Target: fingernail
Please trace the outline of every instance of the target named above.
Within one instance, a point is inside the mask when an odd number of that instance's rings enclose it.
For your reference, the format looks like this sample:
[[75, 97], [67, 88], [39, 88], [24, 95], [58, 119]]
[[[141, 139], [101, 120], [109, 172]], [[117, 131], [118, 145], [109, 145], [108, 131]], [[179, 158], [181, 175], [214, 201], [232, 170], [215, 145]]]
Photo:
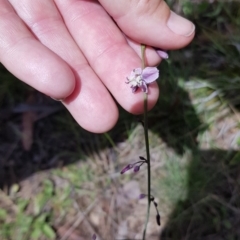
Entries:
[[170, 16], [168, 20], [167, 25], [171, 31], [172, 31], [176, 34], [188, 37], [189, 36], [195, 31], [195, 26], [193, 23], [186, 19], [182, 17], [171, 11]]

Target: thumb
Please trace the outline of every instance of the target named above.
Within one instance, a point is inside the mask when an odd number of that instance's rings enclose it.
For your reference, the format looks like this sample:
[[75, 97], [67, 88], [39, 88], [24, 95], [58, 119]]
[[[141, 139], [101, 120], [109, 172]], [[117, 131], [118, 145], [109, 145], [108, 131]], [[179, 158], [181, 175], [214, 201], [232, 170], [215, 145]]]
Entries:
[[193, 23], [171, 11], [165, 1], [161, 0], [98, 0], [109, 14], [116, 22], [121, 29], [127, 36], [135, 41], [158, 48], [161, 48], [167, 50], [174, 49], [178, 49], [183, 47], [190, 43], [194, 36], [195, 32], [195, 27]]

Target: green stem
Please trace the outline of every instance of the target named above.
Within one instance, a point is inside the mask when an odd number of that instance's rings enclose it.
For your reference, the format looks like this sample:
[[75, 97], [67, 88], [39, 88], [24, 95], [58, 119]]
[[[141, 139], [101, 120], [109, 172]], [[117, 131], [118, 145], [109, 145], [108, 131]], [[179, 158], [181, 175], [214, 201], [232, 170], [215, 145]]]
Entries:
[[[148, 97], [147, 93], [144, 93], [144, 128], [145, 144], [146, 148], [147, 164], [147, 179], [148, 197], [148, 203], [146, 219], [143, 234], [143, 240], [145, 240], [146, 236], [147, 227], [149, 220], [150, 211], [151, 199], [151, 174], [150, 155], [149, 145], [148, 130], [148, 116], [147, 118], [148, 109], [147, 104], [148, 106]], [[146, 68], [145, 67], [145, 45], [143, 45], [141, 46], [142, 64], [142, 69]]]

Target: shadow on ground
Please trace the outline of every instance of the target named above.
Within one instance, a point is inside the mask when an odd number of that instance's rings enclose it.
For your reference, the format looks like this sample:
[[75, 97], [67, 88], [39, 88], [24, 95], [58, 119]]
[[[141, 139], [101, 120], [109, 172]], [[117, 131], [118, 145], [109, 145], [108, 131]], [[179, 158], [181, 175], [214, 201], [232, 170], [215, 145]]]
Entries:
[[[239, 225], [240, 221], [240, 177], [239, 173], [240, 167], [240, 156], [239, 151], [228, 149], [201, 149], [196, 140], [196, 136], [203, 131], [208, 128], [208, 125], [201, 122], [202, 116], [196, 114], [189, 100], [188, 94], [179, 88], [173, 87], [172, 92], [174, 96], [172, 101], [175, 111], [166, 117], [165, 122], [159, 130], [159, 134], [178, 154], [182, 155], [187, 148], [192, 152], [192, 157], [188, 171], [188, 193], [185, 201], [178, 202], [166, 226], [163, 230], [160, 237], [161, 240], [177, 240], [182, 239], [203, 240], [240, 239]], [[235, 42], [240, 37], [238, 28], [229, 29], [229, 27], [234, 25], [234, 16], [237, 12], [233, 9], [233, 5], [239, 9], [239, 3], [236, 2], [232, 3], [223, 2], [216, 7], [214, 24], [207, 16], [198, 16], [196, 24], [198, 29], [197, 40], [192, 46], [192, 51], [185, 50], [181, 53], [193, 60], [193, 61], [180, 62], [181, 52], [173, 59], [178, 69], [184, 69], [183, 73], [170, 68], [174, 73], [168, 74], [168, 78], [173, 79], [175, 75], [178, 78], [187, 79], [192, 78], [196, 80], [203, 79], [217, 90], [230, 107], [237, 115], [239, 111], [239, 102], [240, 77], [239, 60], [240, 54], [239, 43]], [[222, 32], [229, 33], [232, 37], [221, 36]], [[166, 81], [161, 88], [165, 89]], [[235, 23], [235, 27], [239, 26], [239, 22]], [[173, 86], [174, 79], [172, 84], [167, 84], [167, 86]], [[191, 54], [198, 56], [192, 58]]]
[[234, 165], [230, 162], [234, 159], [239, 162], [240, 158], [239, 152], [235, 151], [212, 150], [206, 151], [196, 150], [192, 152], [192, 161], [189, 168], [188, 189], [188, 195], [185, 201], [178, 202], [173, 212], [167, 225], [162, 232], [160, 239], [165, 240], [189, 239], [204, 240], [239, 239], [240, 233], [239, 229], [240, 217], [240, 203], [239, 199], [240, 187], [239, 182], [240, 178], [239, 174], [240, 168], [240, 164]]

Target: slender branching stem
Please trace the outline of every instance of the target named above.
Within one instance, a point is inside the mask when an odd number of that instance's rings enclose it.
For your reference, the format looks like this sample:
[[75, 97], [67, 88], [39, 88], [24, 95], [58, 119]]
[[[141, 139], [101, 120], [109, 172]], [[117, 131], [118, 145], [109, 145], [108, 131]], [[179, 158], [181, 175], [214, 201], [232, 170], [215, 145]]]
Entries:
[[[148, 130], [148, 120], [147, 116], [148, 108], [148, 97], [147, 93], [144, 93], [144, 128], [145, 144], [146, 148], [147, 164], [147, 179], [148, 197], [148, 203], [146, 219], [143, 234], [143, 240], [145, 240], [146, 236], [147, 227], [149, 220], [150, 211], [151, 199], [151, 174], [150, 155], [149, 145]], [[146, 46], [144, 45], [141, 46], [142, 65], [142, 69], [146, 68], [145, 67], [145, 50]]]

